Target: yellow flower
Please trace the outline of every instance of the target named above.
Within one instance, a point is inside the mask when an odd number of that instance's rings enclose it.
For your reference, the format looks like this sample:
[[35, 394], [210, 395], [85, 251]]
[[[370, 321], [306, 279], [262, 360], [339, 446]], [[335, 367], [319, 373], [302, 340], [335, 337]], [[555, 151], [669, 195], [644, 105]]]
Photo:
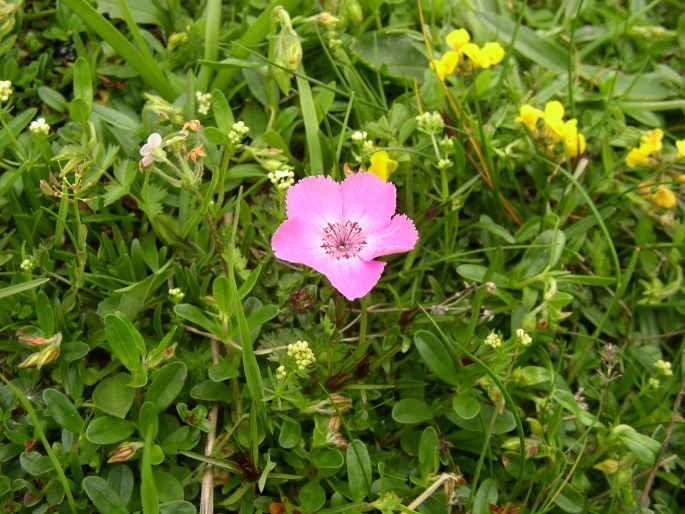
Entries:
[[390, 158], [389, 153], [384, 150], [373, 153], [370, 158], [371, 164], [367, 172], [373, 173], [386, 182], [389, 177], [398, 167], [398, 162]]
[[434, 59], [430, 62], [430, 66], [438, 75], [441, 81], [444, 81], [447, 76], [453, 74], [459, 61], [459, 53], [456, 51], [448, 51], [438, 60]]
[[677, 158], [679, 159], [685, 157], [685, 139], [681, 140], [674, 141], [678, 152], [677, 154]]
[[464, 46], [470, 41], [470, 36], [469, 32], [465, 29], [461, 28], [453, 31], [449, 33], [446, 37], [446, 41], [449, 46], [458, 52], [462, 50]]
[[632, 148], [627, 154], [625, 159], [626, 165], [630, 168], [640, 165], [649, 165], [651, 161], [649, 157], [651, 152], [650, 149], [645, 147], [642, 145], [638, 148]]
[[565, 125], [563, 119], [565, 112], [563, 105], [557, 101], [550, 101], [545, 106], [544, 112], [545, 132], [545, 136], [551, 139], [555, 142], [559, 142], [564, 140], [564, 127]]
[[644, 147], [645, 149], [649, 149], [649, 153], [652, 154], [661, 151], [662, 147], [662, 140], [664, 135], [663, 130], [657, 128], [646, 132], [648, 133], [641, 136], [641, 141], [640, 148]]
[[663, 185], [660, 185], [657, 190], [652, 197], [653, 203], [659, 207], [662, 207], [668, 209], [675, 207], [677, 202], [675, 194], [667, 187]]
[[495, 65], [502, 61], [505, 54], [504, 50], [500, 44], [496, 42], [487, 42], [484, 46], [482, 50], [489, 58], [490, 65]]
[[517, 122], [522, 122], [531, 132], [535, 131], [538, 119], [542, 119], [545, 115], [545, 113], [529, 104], [525, 104], [520, 107], [519, 116], [514, 120]]
[[468, 56], [472, 63], [474, 67], [479, 68], [486, 69], [490, 67], [490, 60], [489, 55], [480, 48], [476, 44], [472, 43], [466, 43], [462, 49], [463, 53]]
[[568, 120], [563, 126], [563, 130], [564, 142], [570, 157], [576, 157], [585, 151], [586, 143], [584, 135], [579, 133], [577, 129], [577, 119]]

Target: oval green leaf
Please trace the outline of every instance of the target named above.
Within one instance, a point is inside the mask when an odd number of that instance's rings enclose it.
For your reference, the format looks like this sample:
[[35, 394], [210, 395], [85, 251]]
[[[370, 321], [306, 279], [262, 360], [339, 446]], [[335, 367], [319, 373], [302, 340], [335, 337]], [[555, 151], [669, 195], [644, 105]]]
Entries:
[[393, 407], [392, 414], [393, 419], [399, 423], [406, 424], [410, 424], [424, 422], [433, 419], [433, 412], [430, 406], [421, 400], [413, 399], [402, 399]]

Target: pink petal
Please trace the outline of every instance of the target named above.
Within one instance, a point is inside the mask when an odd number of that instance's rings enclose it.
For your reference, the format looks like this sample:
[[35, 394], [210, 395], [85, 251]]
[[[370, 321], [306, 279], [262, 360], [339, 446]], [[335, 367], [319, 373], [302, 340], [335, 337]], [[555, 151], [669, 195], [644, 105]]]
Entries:
[[357, 257], [339, 259], [327, 254], [321, 246], [322, 242], [322, 232], [308, 222], [300, 218], [289, 218], [277, 230], [272, 239], [272, 247], [277, 258], [294, 263], [306, 265], [323, 274], [328, 278], [334, 287], [350, 300], [364, 296], [371, 290], [378, 281], [386, 263], [375, 261], [367, 262]]
[[328, 260], [332, 259], [321, 246], [323, 242], [322, 231], [305, 219], [301, 218], [291, 218], [284, 221], [276, 231], [272, 239], [272, 247], [276, 257], [289, 262], [307, 265], [319, 271], [326, 266]]
[[377, 257], [397, 253], [409, 251], [413, 249], [418, 239], [418, 233], [414, 225], [413, 221], [406, 216], [398, 214], [394, 216], [388, 225], [373, 232], [365, 232], [365, 246], [359, 251], [358, 255], [363, 259], [369, 261]]
[[324, 269], [316, 269], [327, 277], [335, 288], [349, 300], [353, 300], [365, 296], [377, 283], [381, 275], [386, 263], [378, 261], [365, 261], [356, 257], [348, 259], [330, 259]]
[[374, 231], [389, 224], [391, 217], [395, 214], [396, 202], [396, 192], [395, 187], [392, 183], [383, 181], [376, 175], [369, 173], [357, 173], [348, 177], [340, 184], [343, 200], [342, 219], [358, 222], [366, 234]]
[[159, 133], [153, 133], [148, 137], [147, 142], [150, 146], [150, 147], [155, 148], [160, 146], [162, 142], [162, 139]]
[[149, 144], [145, 143], [140, 149], [140, 151], [139, 151], [141, 156], [147, 156], [151, 154], [152, 150], [152, 149]]
[[330, 177], [318, 176], [311, 176], [298, 181], [295, 185], [289, 188], [286, 199], [286, 213], [289, 218], [299, 218], [322, 229], [329, 223], [339, 223], [342, 219], [342, 197], [339, 184]]

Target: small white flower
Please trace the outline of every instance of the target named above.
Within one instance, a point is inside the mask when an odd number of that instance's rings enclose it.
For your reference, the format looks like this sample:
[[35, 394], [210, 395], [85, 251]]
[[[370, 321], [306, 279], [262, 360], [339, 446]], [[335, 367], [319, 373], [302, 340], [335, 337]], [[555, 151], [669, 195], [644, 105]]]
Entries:
[[0, 101], [6, 102], [9, 99], [13, 92], [12, 85], [11, 81], [7, 80], [2, 80], [0, 83]]
[[142, 156], [141, 163], [144, 168], [153, 162], [161, 162], [166, 159], [166, 153], [163, 149], [162, 138], [158, 133], [153, 133], [147, 138], [147, 143], [142, 146], [140, 150], [140, 155]]
[[656, 369], [659, 374], [664, 376], [669, 377], [673, 375], [671, 362], [666, 361], [658, 359], [655, 364]]
[[516, 338], [520, 341], [521, 345], [526, 346], [526, 347], [531, 345], [532, 341], [532, 339], [530, 335], [526, 333], [524, 329], [520, 328], [516, 330]]
[[21, 262], [20, 267], [21, 269], [26, 272], [30, 272], [33, 268], [34, 266], [33, 262], [29, 259], [25, 259]]
[[46, 123], [45, 119], [41, 117], [34, 121], [30, 123], [29, 129], [33, 134], [47, 136], [50, 130], [50, 126]]
[[367, 138], [367, 132], [357, 131], [355, 131], [351, 136], [351, 140], [356, 143], [364, 142]]
[[197, 90], [196, 94], [196, 98], [198, 105], [197, 109], [200, 114], [204, 115], [208, 114], [209, 110], [211, 106], [211, 93], [203, 93]]
[[491, 332], [485, 339], [484, 344], [494, 349], [501, 347], [502, 343], [502, 341], [498, 334], [494, 332]]
[[169, 297], [170, 296], [171, 297], [173, 301], [179, 302], [185, 297], [185, 293], [180, 289], [182, 288], [172, 288], [168, 290]]
[[230, 142], [237, 145], [242, 141], [249, 132], [250, 128], [245, 125], [243, 121], [238, 121], [232, 125], [231, 131], [229, 131], [228, 136]]
[[440, 170], [445, 169], [449, 167], [453, 164], [451, 160], [445, 158], [441, 158], [438, 162], [436, 167]]
[[273, 185], [279, 190], [283, 191], [287, 189], [295, 183], [293, 171], [285, 169], [278, 169], [268, 173], [268, 177]]
[[445, 126], [443, 118], [439, 112], [425, 112], [424, 114], [416, 116], [416, 119], [418, 123], [418, 130], [428, 134], [436, 134], [442, 132]]

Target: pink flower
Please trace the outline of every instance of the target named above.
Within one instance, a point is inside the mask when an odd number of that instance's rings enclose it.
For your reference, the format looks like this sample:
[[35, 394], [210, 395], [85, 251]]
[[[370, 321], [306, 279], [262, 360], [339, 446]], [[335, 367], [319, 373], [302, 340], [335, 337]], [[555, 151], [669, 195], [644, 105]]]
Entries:
[[277, 230], [272, 239], [272, 247], [277, 258], [291, 262], [306, 265], [325, 275], [336, 289], [350, 300], [366, 295], [378, 281], [386, 263], [374, 259], [381, 256], [413, 250], [418, 238], [418, 233], [412, 221], [407, 216], [395, 214], [396, 204], [395, 186], [370, 173], [357, 173], [348, 177], [340, 184], [329, 177], [314, 176], [303, 179], [289, 189], [286, 199], [286, 211], [288, 218]]
[[140, 150], [140, 155], [142, 156], [141, 163], [141, 167], [145, 167], [155, 161], [160, 162], [166, 158], [166, 153], [162, 148], [162, 137], [157, 133], [153, 133], [147, 138], [147, 143], [142, 146]]

